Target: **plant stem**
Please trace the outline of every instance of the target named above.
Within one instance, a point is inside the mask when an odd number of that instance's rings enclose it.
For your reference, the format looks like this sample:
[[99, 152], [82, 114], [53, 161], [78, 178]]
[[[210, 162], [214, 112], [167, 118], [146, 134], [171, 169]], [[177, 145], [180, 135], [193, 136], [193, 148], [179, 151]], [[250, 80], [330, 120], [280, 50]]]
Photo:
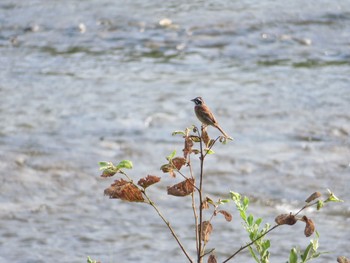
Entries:
[[277, 224], [275, 225], [263, 234], [252, 241], [246, 245], [245, 246], [241, 246], [237, 251], [224, 261], [222, 262], [224, 263], [228, 262], [230, 260], [240, 252], [248, 247], [249, 247], [253, 244], [258, 240], [260, 239], [267, 234], [281, 225], [278, 225]]
[[201, 135], [203, 132], [204, 127], [202, 125], [201, 129], [201, 133], [199, 135], [200, 139], [201, 137], [200, 144], [200, 173], [199, 192], [198, 190], [199, 196], [199, 230], [198, 228], [199, 236], [198, 255], [197, 262], [199, 263], [203, 262], [202, 251], [203, 253], [202, 243], [202, 239], [203, 225], [202, 227], [203, 219], [203, 206], [202, 208], [203, 201], [202, 190], [203, 180], [204, 160], [205, 156], [203, 153], [203, 146], [202, 137]]
[[194, 262], [191, 258], [176, 234], [174, 230], [171, 226], [169, 222], [162, 214], [158, 208], [148, 196], [145, 192], [144, 190], [143, 192], [144, 196], [145, 196], [149, 203], [156, 211], [163, 221], [166, 224], [170, 231], [173, 236], [177, 242], [179, 246], [189, 261], [189, 262], [193, 263]]

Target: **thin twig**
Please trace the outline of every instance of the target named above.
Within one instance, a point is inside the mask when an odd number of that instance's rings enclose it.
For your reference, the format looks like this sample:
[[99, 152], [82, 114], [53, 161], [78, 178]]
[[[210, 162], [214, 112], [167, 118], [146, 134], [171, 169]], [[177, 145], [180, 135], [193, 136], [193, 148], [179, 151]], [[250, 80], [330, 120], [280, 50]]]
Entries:
[[213, 147], [219, 138], [223, 136], [218, 136], [210, 146], [207, 150], [204, 156], [204, 159], [206, 157], [208, 153]]
[[222, 262], [224, 263], [228, 262], [230, 260], [240, 252], [248, 247], [249, 247], [257, 241], [273, 230], [279, 226], [281, 226], [277, 224], [271, 228], [263, 234], [258, 237], [246, 245], [245, 246], [241, 246], [237, 251], [224, 261]]
[[185, 249], [183, 245], [176, 234], [174, 230], [171, 226], [169, 222], [162, 214], [158, 208], [148, 196], [144, 190], [143, 192], [144, 196], [145, 196], [149, 203], [156, 211], [163, 221], [167, 226], [175, 239], [183, 252], [189, 261], [189, 262], [193, 263], [193, 261], [186, 250]]
[[296, 216], [303, 210], [307, 208], [317, 204], [319, 202], [317, 201], [313, 202], [315, 203], [309, 203], [303, 206], [298, 212], [293, 215]]
[[[198, 217], [196, 208], [195, 197], [194, 192], [191, 193], [192, 201], [192, 208], [194, 217], [195, 229], [196, 244], [196, 248], [197, 254], [199, 250], [199, 246], [198, 239], [199, 241], [198, 224]], [[189, 159], [188, 164], [188, 166], [190, 171], [190, 175], [193, 180], [194, 180], [193, 172], [192, 167], [190, 160], [190, 154], [188, 158]]]
[[205, 157], [203, 153], [203, 144], [201, 135], [203, 132], [204, 127], [202, 125], [201, 129], [201, 133], [197, 130], [198, 134], [201, 139], [200, 140], [200, 176], [199, 189], [198, 194], [199, 192], [199, 245], [197, 262], [200, 263], [201, 263], [203, 259], [202, 256], [202, 239], [203, 225], [202, 227], [203, 219], [203, 209], [202, 205], [203, 201], [202, 191], [203, 179], [204, 159]]
[[199, 241], [198, 224], [198, 217], [196, 209], [195, 199], [194, 192], [191, 193], [192, 201], [192, 206], [194, 218], [195, 228], [196, 245], [196, 250], [198, 254], [199, 248], [199, 243], [198, 239]]
[[214, 250], [215, 252], [215, 248], [213, 248], [203, 254], [202, 257], [204, 257], [209, 254], [213, 252]]

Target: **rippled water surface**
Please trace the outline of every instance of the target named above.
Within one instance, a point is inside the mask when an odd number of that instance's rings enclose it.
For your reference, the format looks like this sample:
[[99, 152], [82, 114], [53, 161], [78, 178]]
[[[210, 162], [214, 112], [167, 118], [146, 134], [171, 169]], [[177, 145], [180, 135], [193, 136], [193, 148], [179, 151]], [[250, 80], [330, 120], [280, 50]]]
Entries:
[[[130, 204], [103, 197], [103, 191], [113, 180], [99, 178], [97, 161], [131, 159], [135, 167], [130, 173], [135, 179], [148, 174], [161, 175], [159, 168], [165, 161], [164, 157], [176, 148], [181, 153], [182, 146], [181, 137], [171, 137], [172, 132], [198, 123], [194, 115], [191, 99], [199, 95], [205, 99], [216, 115], [224, 129], [236, 139], [232, 144], [215, 146], [216, 154], [207, 158], [204, 190], [213, 197], [225, 196], [231, 189], [247, 195], [253, 200], [251, 211], [272, 223], [276, 214], [296, 211], [310, 193], [330, 189], [346, 202], [327, 206], [322, 212], [310, 211], [320, 235], [320, 251], [331, 251], [314, 262], [335, 262], [338, 255], [347, 255], [349, 246], [350, 104], [350, 1], [181, 1], [165, 3], [161, 1], [123, 1], [99, 0], [79, 1], [1, 0], [0, 7], [0, 169], [1, 173], [0, 218], [0, 262], [85, 262], [88, 255], [103, 262], [186, 262], [173, 239], [152, 209], [141, 204]], [[153, 188], [151, 194], [177, 230], [184, 243], [194, 252], [194, 243], [188, 233], [193, 233], [190, 204], [183, 205], [180, 199], [166, 195], [166, 186], [179, 181], [162, 175], [162, 182]], [[207, 247], [216, 247], [218, 259], [224, 259], [248, 240], [235, 213], [232, 224], [219, 218], [214, 226], [216, 231]], [[278, 230], [271, 235], [271, 262], [286, 262], [291, 245], [307, 246], [309, 239], [303, 236], [303, 228], [302, 224], [295, 227]], [[246, 253], [233, 262], [253, 262]], [[210, 127], [209, 132], [214, 138], [219, 133]], [[161, 26], [165, 18], [172, 22]], [[234, 212], [232, 203], [227, 209]]]

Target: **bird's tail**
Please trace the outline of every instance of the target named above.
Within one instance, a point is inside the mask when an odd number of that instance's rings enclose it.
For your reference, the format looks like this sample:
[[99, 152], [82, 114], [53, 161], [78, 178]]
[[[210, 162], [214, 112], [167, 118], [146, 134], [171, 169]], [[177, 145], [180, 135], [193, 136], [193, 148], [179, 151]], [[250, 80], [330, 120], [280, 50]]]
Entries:
[[223, 134], [225, 138], [232, 138], [218, 125], [215, 127]]

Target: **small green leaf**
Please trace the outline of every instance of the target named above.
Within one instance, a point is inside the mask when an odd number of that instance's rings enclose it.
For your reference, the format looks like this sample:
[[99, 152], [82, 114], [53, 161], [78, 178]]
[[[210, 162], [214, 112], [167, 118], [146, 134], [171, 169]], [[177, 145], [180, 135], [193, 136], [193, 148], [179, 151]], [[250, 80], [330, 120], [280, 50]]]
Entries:
[[183, 135], [184, 136], [187, 134], [183, 131], [174, 131], [172, 134], [172, 136], [179, 135]]
[[249, 202], [249, 198], [246, 196], [244, 196], [243, 200], [243, 204], [245, 208], [245, 210], [248, 206]]
[[176, 150], [174, 150], [170, 155], [165, 158], [169, 161], [171, 160], [175, 157], [176, 153]]
[[255, 223], [258, 227], [261, 223], [262, 221], [262, 218], [258, 218], [255, 222]]
[[233, 201], [235, 201], [235, 202], [240, 200], [241, 199], [241, 195], [238, 193], [231, 191], [230, 192], [230, 196]]
[[240, 217], [244, 220], [242, 221], [246, 221], [247, 217], [245, 211], [240, 211]]
[[207, 149], [205, 150], [207, 154], [214, 154], [215, 152], [211, 149]]
[[269, 247], [270, 249], [270, 240], [264, 240], [264, 243], [263, 241], [262, 246], [265, 252]]
[[302, 259], [302, 263], [307, 262], [309, 258], [309, 254], [312, 247], [312, 243], [310, 241], [310, 243], [307, 247], [304, 252], [301, 256]]
[[132, 169], [133, 165], [131, 161], [127, 160], [124, 160], [120, 162], [117, 166], [118, 169], [122, 169], [123, 168], [128, 169]]
[[109, 162], [107, 162], [101, 161], [103, 162], [98, 162], [99, 168], [99, 170], [103, 170], [108, 169], [114, 167], [113, 163]]
[[329, 193], [329, 195], [328, 199], [323, 202], [342, 202], [344, 201], [335, 196], [333, 192], [332, 192], [328, 189], [327, 189]]
[[221, 204], [228, 203], [231, 201], [228, 199], [220, 199], [218, 203]]
[[319, 238], [318, 233], [316, 233], [316, 237], [312, 240], [310, 242], [312, 245], [314, 251], [316, 252], [318, 248], [319, 245], [318, 240], [318, 236]]
[[252, 226], [253, 224], [254, 219], [252, 215], [250, 214], [247, 219], [247, 222], [249, 226]]
[[291, 249], [289, 259], [289, 263], [297, 263], [298, 257], [297, 251], [296, 248], [292, 248], [294, 249]]
[[96, 263], [97, 261], [91, 259], [89, 255], [87, 258], [87, 263]]
[[255, 253], [251, 246], [249, 246], [249, 249], [250, 253], [255, 260], [255, 261], [259, 263], [260, 262], [261, 262]]
[[318, 200], [317, 205], [317, 210], [319, 210], [324, 206], [324, 202], [322, 200]]

